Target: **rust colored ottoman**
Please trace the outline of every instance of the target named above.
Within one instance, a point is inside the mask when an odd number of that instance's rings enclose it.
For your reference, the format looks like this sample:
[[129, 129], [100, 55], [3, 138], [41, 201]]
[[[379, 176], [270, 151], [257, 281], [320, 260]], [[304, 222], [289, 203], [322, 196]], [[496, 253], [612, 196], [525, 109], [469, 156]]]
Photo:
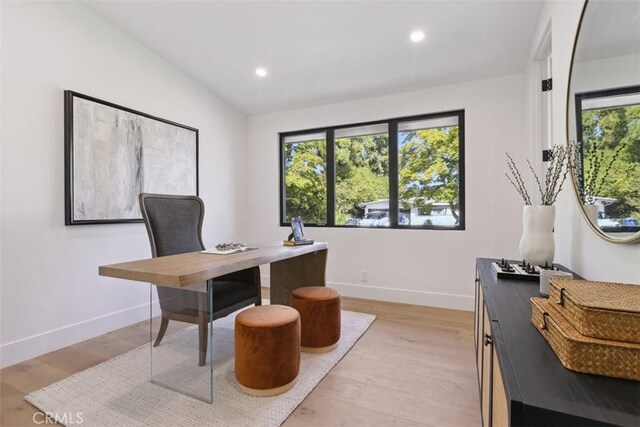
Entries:
[[334, 289], [322, 286], [311, 286], [296, 289], [291, 294], [291, 306], [299, 311], [301, 319], [301, 350], [308, 353], [323, 353], [335, 349], [340, 338], [341, 328], [341, 310], [339, 293]]
[[236, 316], [235, 323], [235, 364], [236, 378], [244, 392], [256, 396], [274, 396], [285, 392], [294, 386], [299, 371], [300, 363], [300, 317], [298, 312], [293, 308], [281, 305], [266, 305], [251, 308], [243, 311]]

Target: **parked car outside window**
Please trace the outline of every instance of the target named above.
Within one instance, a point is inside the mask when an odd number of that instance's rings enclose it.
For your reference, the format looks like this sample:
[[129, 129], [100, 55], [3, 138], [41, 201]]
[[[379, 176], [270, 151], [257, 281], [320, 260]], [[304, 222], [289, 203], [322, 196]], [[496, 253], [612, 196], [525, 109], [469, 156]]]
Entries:
[[346, 225], [351, 226], [356, 226], [360, 225], [360, 220], [356, 218], [349, 218], [346, 223]]
[[625, 218], [620, 220], [620, 225], [625, 226], [638, 226], [638, 220], [635, 218]]
[[610, 218], [599, 218], [598, 221], [598, 226], [602, 228], [603, 227], [619, 227], [620, 223]]
[[366, 227], [380, 227], [389, 226], [389, 219], [386, 212], [374, 212], [373, 213], [369, 213], [365, 215], [364, 219], [360, 220], [360, 225]]

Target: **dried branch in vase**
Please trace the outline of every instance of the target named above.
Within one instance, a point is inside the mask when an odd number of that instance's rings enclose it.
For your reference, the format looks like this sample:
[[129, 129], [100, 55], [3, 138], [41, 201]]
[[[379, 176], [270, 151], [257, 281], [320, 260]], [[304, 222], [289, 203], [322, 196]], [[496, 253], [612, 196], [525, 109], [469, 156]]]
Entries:
[[510, 175], [505, 172], [505, 175], [512, 185], [516, 189], [523, 199], [526, 205], [530, 205], [532, 204], [524, 182], [514, 161], [508, 153], [506, 153], [507, 159], [507, 167], [508, 165]]
[[[574, 158], [575, 144], [569, 144], [568, 146], [562, 145], [556, 145], [549, 152], [549, 163], [546, 170], [544, 178], [544, 186], [529, 160], [527, 160], [527, 164], [536, 181], [541, 199], [541, 205], [553, 205], [556, 201], [559, 194], [566, 180], [569, 169], [570, 158]], [[527, 190], [523, 179], [512, 157], [506, 152], [508, 170], [510, 172], [505, 174], [510, 183], [514, 186], [522, 198], [526, 205], [532, 205], [531, 199]]]

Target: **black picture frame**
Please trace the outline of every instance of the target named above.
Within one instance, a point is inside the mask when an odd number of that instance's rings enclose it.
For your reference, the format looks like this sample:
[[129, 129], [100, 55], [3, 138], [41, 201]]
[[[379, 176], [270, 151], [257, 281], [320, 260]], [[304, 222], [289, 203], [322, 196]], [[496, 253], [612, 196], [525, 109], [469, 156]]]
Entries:
[[[141, 223], [142, 219], [137, 200], [139, 192], [199, 195], [199, 130], [195, 128], [70, 90], [64, 90], [64, 137], [65, 225]], [[104, 214], [95, 206], [106, 207], [110, 211]], [[120, 215], [117, 206], [128, 206]], [[108, 173], [100, 174], [99, 168], [110, 169]], [[133, 174], [119, 168], [134, 170]], [[115, 173], [116, 179], [111, 178], [111, 172]], [[91, 155], [80, 154], [91, 151]], [[152, 153], [145, 157], [145, 151]], [[105, 118], [115, 120], [110, 123]], [[93, 108], [90, 115], [86, 112]], [[133, 139], [133, 145], [128, 144]]]

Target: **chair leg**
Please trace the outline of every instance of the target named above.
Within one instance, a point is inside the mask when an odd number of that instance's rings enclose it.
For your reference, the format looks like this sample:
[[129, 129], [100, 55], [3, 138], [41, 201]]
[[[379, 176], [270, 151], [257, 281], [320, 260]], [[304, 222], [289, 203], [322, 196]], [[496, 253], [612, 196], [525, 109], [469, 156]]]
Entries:
[[153, 347], [158, 347], [165, 334], [168, 326], [169, 320], [169, 319], [162, 317], [161, 322], [160, 329], [159, 329], [157, 337], [153, 345]]
[[208, 323], [206, 319], [201, 319], [199, 326], [199, 366], [204, 366], [206, 363], [207, 350], [208, 334]]

